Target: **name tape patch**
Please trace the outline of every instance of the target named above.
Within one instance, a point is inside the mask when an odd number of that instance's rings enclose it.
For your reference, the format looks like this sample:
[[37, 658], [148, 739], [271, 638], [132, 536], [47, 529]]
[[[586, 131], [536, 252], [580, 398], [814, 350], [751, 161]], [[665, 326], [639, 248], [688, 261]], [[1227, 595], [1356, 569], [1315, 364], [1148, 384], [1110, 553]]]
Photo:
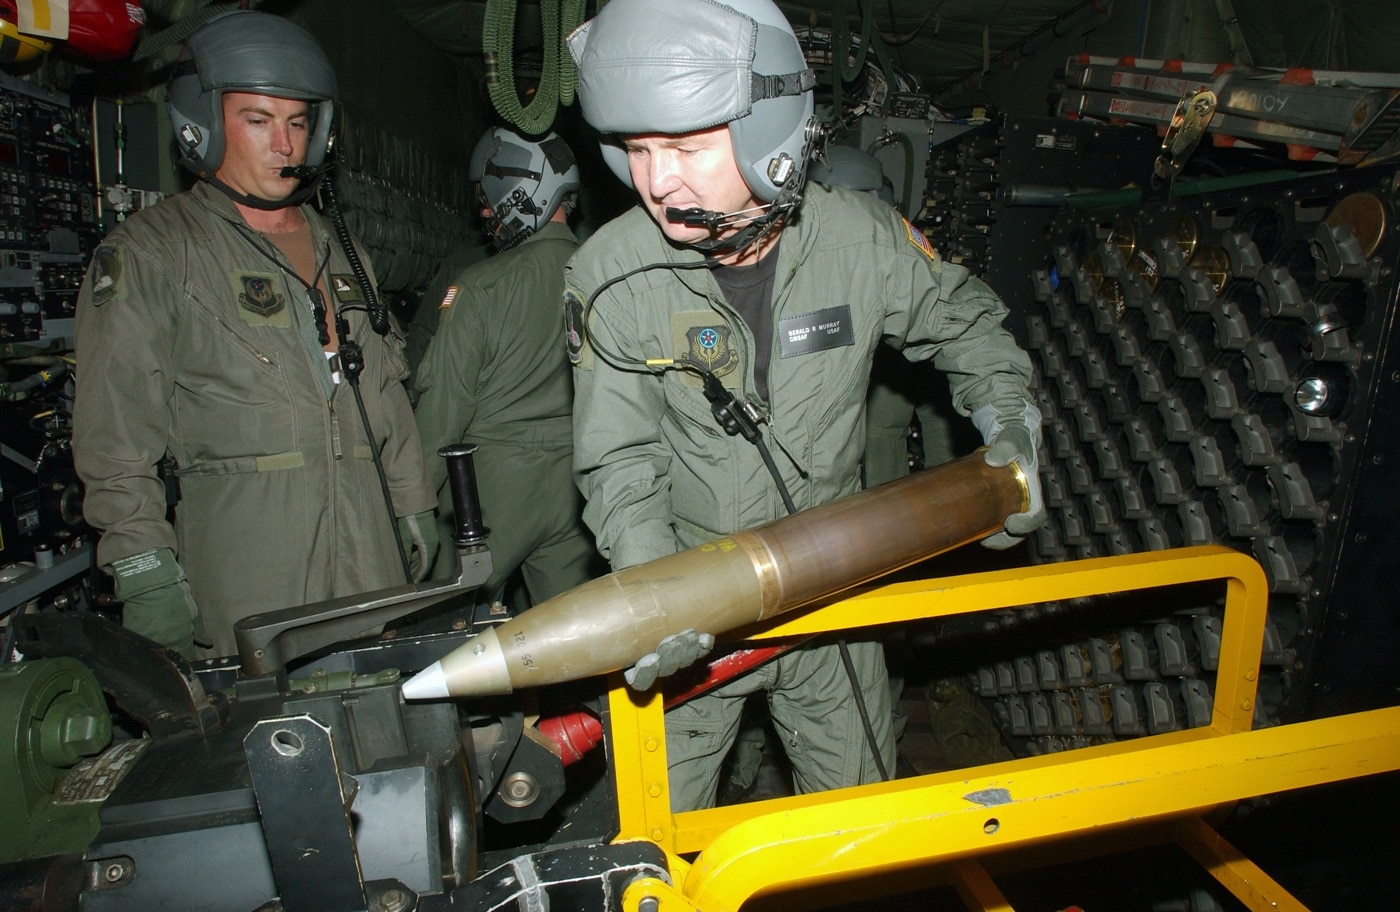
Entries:
[[784, 358], [853, 345], [854, 337], [849, 306], [837, 306], [780, 320], [778, 325], [780, 357]]

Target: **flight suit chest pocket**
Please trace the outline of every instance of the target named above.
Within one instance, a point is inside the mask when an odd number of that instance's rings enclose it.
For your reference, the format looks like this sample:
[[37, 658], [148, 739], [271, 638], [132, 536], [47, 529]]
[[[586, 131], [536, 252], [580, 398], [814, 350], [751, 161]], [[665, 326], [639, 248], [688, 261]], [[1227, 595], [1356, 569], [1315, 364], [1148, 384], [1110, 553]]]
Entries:
[[172, 397], [174, 451], [183, 467], [191, 468], [213, 460], [298, 450], [296, 401], [287, 371], [289, 359], [297, 353], [285, 283], [275, 274], [237, 271], [224, 274], [232, 288], [232, 308], [227, 291], [186, 284], [186, 300], [173, 356], [178, 379]]
[[234, 271], [228, 275], [235, 299], [238, 304], [238, 313], [245, 324], [254, 327], [287, 328], [291, 326], [291, 306], [284, 284], [275, 272]]

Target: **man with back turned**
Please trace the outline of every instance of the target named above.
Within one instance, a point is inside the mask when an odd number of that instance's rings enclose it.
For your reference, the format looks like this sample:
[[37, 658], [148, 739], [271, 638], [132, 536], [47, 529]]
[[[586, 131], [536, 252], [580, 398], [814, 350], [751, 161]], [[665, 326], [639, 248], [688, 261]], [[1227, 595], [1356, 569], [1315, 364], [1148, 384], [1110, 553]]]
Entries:
[[[580, 190], [579, 171], [570, 147], [555, 133], [532, 139], [501, 127], [491, 127], [478, 140], [470, 165], [485, 228], [497, 253], [457, 274], [440, 304], [439, 328], [421, 363], [416, 382], [421, 395], [415, 412], [425, 453], [434, 454], [443, 445], [465, 441], [476, 446], [475, 467], [483, 522], [491, 531], [492, 576], [481, 588], [486, 602], [502, 599], [510, 577], [518, 570], [533, 605], [593, 578], [598, 560], [591, 537], [580, 520], [581, 499], [571, 477], [572, 433], [572, 384], [561, 336], [563, 325], [559, 308], [564, 265], [578, 245], [568, 223]], [[448, 517], [452, 511], [445, 469], [433, 462], [429, 472], [439, 492], [439, 516]], [[442, 551], [435, 575], [446, 575], [456, 554]]]

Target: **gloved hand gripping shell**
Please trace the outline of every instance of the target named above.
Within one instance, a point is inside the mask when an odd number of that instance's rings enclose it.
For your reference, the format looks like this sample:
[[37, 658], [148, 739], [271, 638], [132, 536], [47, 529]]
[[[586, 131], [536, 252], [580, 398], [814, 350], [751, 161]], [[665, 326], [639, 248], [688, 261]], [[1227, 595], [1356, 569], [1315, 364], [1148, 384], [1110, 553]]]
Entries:
[[981, 543], [986, 547], [999, 550], [1013, 547], [1041, 526], [1047, 519], [1038, 472], [1038, 452], [1042, 415], [1032, 403], [1024, 401], [1015, 408], [1006, 409], [984, 406], [976, 410], [970, 417], [988, 446], [983, 458], [989, 466], [1004, 467], [1014, 462], [1018, 464], [1026, 480], [1029, 504], [1026, 511], [1008, 516], [1003, 530], [990, 536]]

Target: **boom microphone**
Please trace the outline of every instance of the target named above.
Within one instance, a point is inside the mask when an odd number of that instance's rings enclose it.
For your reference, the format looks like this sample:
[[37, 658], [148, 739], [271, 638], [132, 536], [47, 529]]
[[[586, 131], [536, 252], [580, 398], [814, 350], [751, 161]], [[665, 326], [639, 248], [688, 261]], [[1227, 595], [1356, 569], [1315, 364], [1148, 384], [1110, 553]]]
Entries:
[[667, 207], [665, 213], [667, 220], [674, 223], [679, 222], [689, 227], [703, 227], [712, 231], [716, 230], [720, 219], [723, 218], [723, 214], [715, 211], [698, 208], [681, 209], [673, 207]]
[[320, 175], [324, 169], [302, 164], [304, 165], [282, 167], [278, 175], [283, 178], [296, 178], [303, 181], [310, 180]]
[[694, 207], [685, 209], [666, 207], [665, 212], [667, 220], [674, 223], [679, 222], [689, 227], [703, 227], [712, 232], [743, 222], [750, 222], [769, 209], [768, 204], [727, 213]]

